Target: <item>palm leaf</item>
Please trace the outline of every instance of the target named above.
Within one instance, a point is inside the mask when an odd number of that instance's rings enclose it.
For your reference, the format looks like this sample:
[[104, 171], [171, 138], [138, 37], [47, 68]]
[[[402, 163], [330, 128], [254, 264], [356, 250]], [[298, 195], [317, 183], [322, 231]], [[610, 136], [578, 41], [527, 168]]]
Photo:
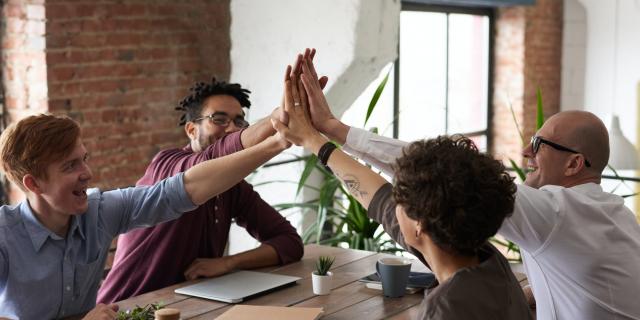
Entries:
[[391, 72], [391, 68], [389, 68], [389, 70], [384, 78], [378, 86], [369, 104], [366, 115], [363, 127], [366, 126], [367, 123], [375, 107], [388, 80], [390, 72]]
[[537, 91], [537, 104], [536, 125], [536, 130], [539, 130], [543, 125], [545, 120], [544, 117], [543, 106], [541, 90], [538, 86]]
[[524, 171], [511, 159], [509, 159], [511, 165], [515, 171], [518, 176], [521, 180], [523, 183], [526, 179], [526, 175]]
[[318, 160], [316, 156], [315, 155], [311, 155], [305, 162], [305, 167], [301, 175], [298, 185], [296, 193], [296, 197], [306, 183], [306, 181], [315, 167]]
[[523, 144], [526, 142], [524, 136], [523, 132], [520, 127], [518, 122], [512, 105], [510, 99], [507, 100], [508, 104], [512, 118], [515, 124], [518, 134], [519, 134]]

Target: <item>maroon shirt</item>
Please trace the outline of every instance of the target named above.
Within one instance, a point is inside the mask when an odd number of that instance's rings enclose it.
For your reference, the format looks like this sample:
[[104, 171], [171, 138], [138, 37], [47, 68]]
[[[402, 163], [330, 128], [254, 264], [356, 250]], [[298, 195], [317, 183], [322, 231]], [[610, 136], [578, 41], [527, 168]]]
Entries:
[[[98, 294], [98, 303], [111, 303], [185, 281], [183, 273], [196, 258], [214, 258], [223, 256], [232, 220], [244, 228], [261, 243], [271, 245], [277, 253], [281, 264], [299, 260], [303, 254], [303, 245], [300, 237], [293, 226], [259, 196], [247, 182], [242, 181], [227, 191], [208, 201], [192, 212], [182, 215], [180, 218], [151, 227], [134, 230], [119, 237], [113, 266], [101, 287]], [[184, 171], [201, 162], [243, 150], [239, 131], [228, 135], [217, 141], [202, 152], [194, 153], [189, 146], [181, 149], [164, 150], [157, 154], [148, 167], [145, 174], [135, 185], [151, 185], [163, 179]]]

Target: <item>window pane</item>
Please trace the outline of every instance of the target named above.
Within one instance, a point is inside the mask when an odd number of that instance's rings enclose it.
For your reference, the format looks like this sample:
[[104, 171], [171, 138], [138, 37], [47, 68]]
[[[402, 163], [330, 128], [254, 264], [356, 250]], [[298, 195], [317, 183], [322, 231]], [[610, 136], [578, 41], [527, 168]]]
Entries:
[[487, 136], [485, 135], [480, 135], [478, 136], [469, 136], [468, 138], [472, 140], [476, 145], [479, 151], [484, 152], [488, 151], [487, 150]]
[[433, 137], [445, 132], [446, 70], [446, 14], [441, 13], [402, 11], [400, 17], [400, 49], [399, 136], [400, 140], [411, 141], [427, 137]]
[[449, 106], [448, 133], [461, 133], [485, 130], [487, 126], [488, 79], [489, 27], [489, 17], [464, 14], [450, 14], [449, 20]]

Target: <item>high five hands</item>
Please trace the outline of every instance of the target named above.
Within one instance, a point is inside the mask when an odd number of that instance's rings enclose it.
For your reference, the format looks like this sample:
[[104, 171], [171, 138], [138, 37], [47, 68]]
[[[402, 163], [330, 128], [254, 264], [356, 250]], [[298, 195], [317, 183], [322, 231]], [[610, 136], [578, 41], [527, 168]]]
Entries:
[[278, 119], [272, 118], [272, 124], [279, 134], [292, 143], [304, 147], [313, 152], [327, 140], [318, 130], [327, 133], [333, 125], [339, 122], [332, 114], [322, 90], [328, 81], [326, 77], [318, 78], [313, 62], [313, 58], [315, 54], [315, 49], [306, 49], [304, 54], [299, 55], [294, 68], [287, 66], [284, 89], [284, 115]]

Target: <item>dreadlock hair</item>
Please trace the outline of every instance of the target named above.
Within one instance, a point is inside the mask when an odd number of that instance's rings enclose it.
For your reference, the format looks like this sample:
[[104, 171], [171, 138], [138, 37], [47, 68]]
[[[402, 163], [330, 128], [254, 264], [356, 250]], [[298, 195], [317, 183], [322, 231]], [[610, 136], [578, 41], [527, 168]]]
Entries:
[[190, 94], [181, 100], [175, 110], [181, 111], [183, 114], [181, 115], [179, 125], [182, 126], [188, 122], [200, 117], [204, 101], [211, 96], [220, 95], [228, 95], [234, 97], [240, 104], [243, 107], [249, 108], [251, 104], [249, 97], [250, 91], [241, 87], [241, 85], [236, 83], [227, 83], [224, 81], [217, 81], [215, 77], [213, 77], [210, 83], [200, 82], [195, 83], [190, 89]]

